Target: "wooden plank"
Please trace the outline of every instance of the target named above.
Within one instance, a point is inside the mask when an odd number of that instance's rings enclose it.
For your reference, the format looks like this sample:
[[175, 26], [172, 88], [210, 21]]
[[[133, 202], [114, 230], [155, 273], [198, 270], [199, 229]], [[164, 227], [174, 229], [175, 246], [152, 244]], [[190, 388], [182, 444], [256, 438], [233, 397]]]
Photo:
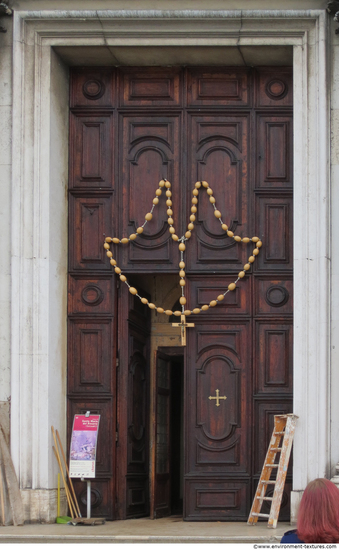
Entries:
[[[276, 529], [286, 477], [289, 459], [291, 451], [296, 421], [298, 417], [292, 414], [286, 415], [275, 415], [274, 420], [274, 429], [256, 492], [248, 520], [248, 525], [254, 525], [257, 521], [259, 517], [268, 517], [268, 523], [267, 527]], [[265, 497], [266, 486], [271, 483], [270, 477], [274, 468], [277, 468], [277, 476], [274, 482], [274, 490], [273, 497]], [[269, 514], [260, 514], [263, 501], [271, 501], [271, 509]], [[277, 451], [281, 452], [278, 465], [274, 463]], [[279, 447], [279, 440], [282, 439], [281, 447]]]
[[283, 433], [283, 428], [285, 424], [285, 419], [275, 416], [275, 425], [265, 460], [263, 468], [250, 512], [247, 524], [252, 525], [257, 522], [258, 517], [257, 514], [261, 510], [262, 502], [261, 498], [265, 496], [267, 485], [270, 480], [272, 469], [268, 464], [274, 465], [276, 455], [276, 451], [272, 450], [278, 447]]
[[283, 449], [281, 453], [277, 475], [277, 482], [275, 487], [273, 500], [269, 516], [268, 525], [269, 528], [276, 528], [279, 514], [282, 497], [285, 483], [290, 454], [291, 452], [294, 434], [296, 422], [298, 417], [295, 415], [286, 415], [287, 417], [283, 445]]

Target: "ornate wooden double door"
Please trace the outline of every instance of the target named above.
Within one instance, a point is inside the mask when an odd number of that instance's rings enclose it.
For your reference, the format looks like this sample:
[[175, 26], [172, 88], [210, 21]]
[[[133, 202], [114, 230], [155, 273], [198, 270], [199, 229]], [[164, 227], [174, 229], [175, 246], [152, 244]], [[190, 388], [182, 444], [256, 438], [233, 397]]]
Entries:
[[[157, 380], [152, 369], [150, 336], [155, 313], [133, 296], [113, 272], [103, 246], [104, 236], [129, 237], [143, 221], [150, 209], [159, 180], [166, 177], [172, 184], [174, 226], [179, 237], [185, 233], [190, 214], [192, 190], [197, 179], [209, 182], [225, 222], [237, 236], [259, 236], [263, 242], [260, 254], [244, 279], [216, 306], [189, 318], [196, 326], [187, 330], [187, 345], [184, 352], [184, 455], [183, 478], [184, 520], [246, 520], [271, 435], [274, 414], [292, 412], [292, 138], [292, 68], [270, 67], [256, 68], [73, 68], [70, 81], [69, 259], [68, 344], [68, 425], [70, 430], [74, 413], [90, 410], [101, 415], [96, 479], [92, 484], [92, 514], [111, 519], [148, 516], [157, 478], [157, 460], [149, 460], [158, 447], [149, 439], [160, 413], [153, 415], [157, 390], [150, 381]], [[206, 193], [200, 192], [195, 226], [185, 252], [187, 281], [186, 295], [190, 309], [210, 303], [233, 282], [251, 254], [254, 245], [234, 242], [221, 228]], [[179, 273], [179, 249], [168, 233], [165, 199], [163, 195], [142, 235], [127, 245], [119, 244], [113, 252], [119, 266], [137, 288], [141, 277]], [[289, 472], [281, 516], [288, 519], [291, 476]], [[76, 488], [85, 514], [86, 490], [79, 481]], [[217, 390], [225, 399], [215, 400]]]

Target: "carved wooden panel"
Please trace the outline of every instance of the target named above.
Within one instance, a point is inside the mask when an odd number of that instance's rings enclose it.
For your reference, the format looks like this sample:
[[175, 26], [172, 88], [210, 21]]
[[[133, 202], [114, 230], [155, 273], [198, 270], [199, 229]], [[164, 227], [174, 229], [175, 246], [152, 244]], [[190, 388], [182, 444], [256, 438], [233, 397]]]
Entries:
[[[115, 514], [115, 499], [111, 498], [115, 491], [115, 456], [116, 402], [115, 371], [116, 367], [115, 312], [115, 282], [111, 275], [111, 269], [103, 247], [104, 234], [111, 235], [113, 219], [112, 215], [113, 169], [115, 161], [115, 145], [113, 141], [113, 107], [115, 92], [115, 69], [97, 67], [93, 69], [75, 68], [71, 72], [70, 101], [71, 105], [70, 122], [69, 199], [69, 262], [68, 309], [69, 317], [68, 328], [68, 438], [70, 436], [74, 413], [84, 413], [88, 410], [101, 416], [97, 451], [98, 457], [96, 479], [92, 481], [91, 503], [93, 515], [113, 519]], [[77, 488], [82, 513], [86, 514], [86, 486], [78, 481]]]
[[[145, 222], [145, 214], [151, 210], [159, 181], [163, 178], [167, 178], [172, 184], [172, 207], [175, 227], [181, 237], [179, 222], [181, 218], [181, 196], [179, 163], [176, 159], [180, 157], [179, 116], [133, 116], [125, 116], [121, 122], [123, 129], [123, 152], [122, 161], [123, 165], [121, 199], [121, 226], [127, 230], [126, 236], [132, 233]], [[166, 270], [179, 262], [178, 248], [174, 243], [168, 231], [166, 198], [164, 190], [158, 205], [155, 207], [152, 220], [148, 222], [142, 234], [128, 246], [122, 248], [122, 267], [129, 269], [137, 267], [145, 271], [153, 271], [155, 260], [158, 266], [163, 265]]]
[[187, 101], [188, 105], [192, 105], [207, 106], [211, 105], [226, 106], [244, 106], [249, 104], [250, 100], [248, 73], [248, 68], [209, 68], [204, 69], [198, 68], [196, 69], [192, 68], [188, 70], [188, 86]]
[[[156, 361], [156, 405], [155, 409], [156, 421], [155, 463], [154, 482], [154, 516], [157, 518], [169, 516], [171, 512], [171, 433], [171, 402], [172, 398], [171, 391], [171, 366], [170, 357], [158, 351]], [[173, 388], [175, 392], [177, 388]]]
[[148, 395], [149, 369], [148, 347], [145, 335], [135, 330], [130, 325], [130, 349], [134, 351], [130, 357], [128, 384], [127, 413], [128, 417], [127, 450], [126, 503], [126, 517], [133, 517], [144, 516], [148, 514], [149, 506], [149, 469], [148, 465], [149, 447], [148, 428], [149, 416], [149, 399]]
[[292, 336], [292, 321], [287, 319], [283, 321], [269, 321], [271, 322], [260, 321], [256, 322], [256, 331], [255, 335], [256, 349], [256, 368], [255, 393], [260, 394], [288, 394], [292, 393], [292, 361], [293, 357]]
[[[250, 385], [250, 336], [248, 324], [233, 323], [228, 325], [224, 322], [217, 325], [196, 323], [195, 331], [189, 334], [188, 362], [187, 366], [188, 378], [188, 394], [190, 398], [186, 405], [186, 412], [188, 420], [188, 472], [211, 472], [216, 471], [220, 473], [249, 473], [250, 467], [248, 460], [249, 436], [246, 415], [251, 414], [248, 408]], [[199, 341], [206, 341], [205, 347], [201, 348]], [[199, 355], [194, 351], [200, 348]], [[216, 399], [218, 392], [221, 400]]]
[[[195, 182], [203, 180], [207, 181], [212, 189], [216, 201], [215, 205], [222, 215], [222, 220], [235, 233], [241, 236], [247, 236], [248, 228], [248, 199], [249, 195], [248, 166], [248, 157], [249, 121], [247, 115], [231, 116], [200, 115], [189, 117], [189, 126], [190, 144], [189, 148], [190, 180], [190, 184], [187, 189], [187, 202], [186, 219], [189, 220], [193, 186]], [[187, 258], [191, 269], [209, 269], [224, 270], [228, 268], [239, 269], [246, 261], [246, 246], [237, 243], [222, 230], [220, 222], [214, 215], [214, 209], [205, 190], [201, 188], [199, 192], [195, 226], [192, 237], [187, 244]]]
[[275, 116], [264, 114], [258, 115], [257, 126], [257, 187], [292, 187], [293, 169], [292, 159], [293, 157], [293, 129], [292, 116], [283, 115]]
[[135, 351], [130, 359], [129, 372], [129, 396], [128, 401], [130, 405], [128, 412], [129, 419], [128, 432], [128, 472], [141, 469], [147, 473], [146, 466], [147, 447], [148, 441], [146, 436], [147, 432], [147, 424], [148, 414], [147, 407], [148, 403], [147, 392], [148, 388], [147, 379], [147, 373], [148, 367], [147, 360], [140, 351]]
[[98, 111], [94, 113], [87, 110], [78, 111], [71, 113], [70, 128], [70, 141], [72, 149], [72, 155], [73, 161], [70, 166], [70, 171], [69, 188], [86, 188], [90, 187], [105, 188], [109, 188], [112, 186], [113, 176], [112, 172], [114, 159], [113, 136], [113, 119], [111, 111]]
[[[149, 513], [149, 309], [128, 293], [127, 286], [122, 284], [116, 300], [116, 279], [102, 245], [105, 236], [127, 237], [145, 222], [144, 215], [151, 210], [159, 179], [171, 180], [174, 226], [179, 237], [185, 233], [191, 210], [192, 189], [196, 180], [208, 180], [225, 224], [240, 237], [259, 235], [264, 243], [253, 267], [221, 303], [198, 316], [190, 316], [196, 327], [188, 330], [185, 364], [185, 520], [246, 520], [273, 426], [273, 415], [292, 410], [292, 322], [293, 300], [292, 277], [292, 179], [293, 173], [292, 72], [290, 68], [132, 68], [74, 68], [71, 72], [69, 244], [69, 350], [68, 365], [69, 431], [74, 412], [99, 412], [104, 418], [99, 443], [100, 465], [92, 496], [96, 514], [112, 518], [140, 517]], [[224, 233], [205, 192], [200, 190], [194, 230], [186, 248], [187, 297], [192, 308], [207, 304], [225, 291], [252, 253], [253, 244], [238, 244]], [[179, 259], [178, 245], [169, 237], [164, 192], [141, 236], [127, 245], [112, 246], [113, 255], [141, 295], [146, 295], [139, 286], [138, 273], [159, 274], [177, 272]], [[169, 476], [161, 488], [166, 494], [160, 503], [169, 502]]]
[[137, 479], [127, 475], [126, 510], [126, 518], [131, 518], [142, 517], [147, 515], [147, 511], [149, 506], [149, 499], [148, 478], [149, 477], [145, 475], [143, 479], [140, 475]]
[[[149, 353], [150, 309], [140, 303], [139, 299], [129, 293], [126, 285], [122, 285], [120, 292], [119, 317], [120, 322], [118, 339], [119, 343], [118, 394], [118, 417], [119, 437], [117, 451], [117, 476], [119, 480], [118, 493], [119, 507], [118, 516], [121, 520], [130, 517], [138, 517], [148, 515], [149, 511]], [[143, 296], [151, 298], [146, 292], [140, 289]], [[132, 284], [136, 283], [131, 279]]]
[[280, 68], [282, 67], [277, 67], [275, 71], [270, 68], [260, 68], [262, 67], [256, 69], [259, 77], [257, 81], [257, 86], [256, 90], [257, 94], [257, 105], [261, 107], [270, 107], [275, 108], [288, 107], [292, 107], [293, 103], [293, 71], [292, 67]]
[[113, 308], [113, 293], [111, 288], [112, 284], [112, 279], [111, 275], [107, 278], [102, 278], [94, 277], [90, 278], [86, 275], [69, 277], [68, 308], [68, 314], [86, 314], [84, 315], [106, 314], [111, 315]]
[[72, 372], [68, 377], [68, 392], [75, 394], [78, 393], [103, 393], [112, 391], [112, 366], [114, 353], [113, 346], [112, 322], [111, 319], [102, 319], [98, 318], [94, 320], [74, 318], [69, 321], [69, 359], [72, 366]]
[[[101, 478], [97, 478], [91, 481], [91, 517], [101, 517], [108, 518], [113, 517], [114, 511], [114, 502], [111, 497], [112, 489], [112, 482], [109, 478], [105, 479]], [[87, 484], [78, 479], [74, 478], [72, 482], [74, 486], [82, 517], [87, 517]]]
[[157, 476], [157, 480], [156, 493], [155, 497], [156, 499], [156, 508], [154, 514], [155, 519], [158, 519], [162, 517], [167, 517], [170, 515], [170, 511], [169, 504], [171, 500], [170, 474], [162, 474]]
[[[235, 429], [240, 423], [240, 399], [239, 390], [241, 374], [239, 369], [236, 369], [233, 362], [227, 361], [226, 356], [216, 355], [207, 359], [203, 363], [201, 367], [197, 372], [197, 425], [200, 426], [207, 439], [220, 440], [225, 440], [229, 438]], [[219, 409], [221, 405], [217, 396], [220, 395], [221, 403], [226, 406]], [[211, 460], [220, 462], [220, 456], [213, 460], [211, 452]], [[231, 460], [235, 465], [237, 461], [232, 456]], [[205, 448], [205, 452], [211, 449]], [[208, 452], [204, 453], [208, 456]]]
[[[197, 336], [195, 339], [194, 337], [196, 349], [195, 354], [200, 355], [205, 349], [212, 349], [214, 346], [227, 348], [230, 352], [240, 358], [242, 342], [241, 333], [237, 327], [228, 327], [226, 331], [222, 326], [215, 326], [212, 322], [209, 326], [205, 327], [203, 331], [199, 331]], [[195, 318], [189, 318], [192, 320]]]
[[112, 233], [111, 199], [111, 195], [102, 195], [98, 194], [98, 196], [71, 196], [69, 208], [74, 223], [70, 224], [70, 240], [71, 244], [69, 261], [70, 269], [104, 270], [111, 271], [111, 267], [105, 253], [103, 246], [104, 236]]
[[275, 318], [278, 316], [287, 315], [292, 315], [293, 311], [293, 286], [292, 275], [281, 277], [273, 277], [269, 275], [255, 277], [254, 282], [255, 315], [260, 315], [271, 316]]
[[256, 197], [256, 233], [262, 239], [264, 244], [258, 257], [255, 263], [255, 270], [273, 269], [278, 270], [293, 270], [293, 200], [291, 196], [279, 194], [271, 196], [264, 194]]
[[[113, 448], [111, 444], [111, 438], [106, 435], [112, 433], [112, 428], [115, 422], [115, 419], [111, 412], [113, 407], [112, 398], [104, 398], [93, 400], [90, 398], [73, 398], [69, 398], [68, 433], [68, 440], [70, 440], [73, 420], [75, 414], [84, 414], [89, 410], [94, 414], [100, 414], [100, 423], [98, 435], [97, 449], [96, 478], [92, 482], [91, 500], [92, 504], [91, 517], [101, 517], [112, 518], [114, 513], [114, 507], [111, 495], [114, 490], [114, 480], [112, 476], [114, 464]], [[75, 489], [82, 513], [85, 517], [87, 498], [84, 492], [86, 488], [85, 484], [79, 481], [74, 480]]]
[[214, 520], [243, 521], [247, 520], [248, 512], [248, 504], [250, 497], [250, 485], [248, 480], [243, 480], [231, 481], [217, 477], [211, 479], [185, 480], [185, 488], [187, 497], [186, 500], [184, 514], [187, 520], [196, 521], [212, 521]]
[[70, 73], [70, 108], [86, 106], [90, 108], [97, 107], [109, 107], [113, 106], [115, 98], [114, 90], [115, 74], [115, 70], [111, 67], [96, 67], [90, 68], [74, 67]]
[[120, 69], [121, 86], [120, 91], [120, 102], [121, 106], [175, 106], [180, 104], [182, 95], [182, 86], [180, 86], [182, 77], [182, 72], [180, 68], [173, 68], [157, 67], [155, 71], [153, 68], [129, 68], [125, 67]]
[[[245, 277], [238, 283], [238, 287], [233, 291], [226, 294], [224, 300], [219, 302], [216, 306], [209, 309], [201, 314], [204, 317], [231, 315], [249, 315], [251, 311], [251, 282], [249, 277]], [[233, 275], [229, 275], [222, 277], [216, 277], [202, 278], [198, 276], [189, 278], [190, 284], [190, 307], [191, 309], [208, 304], [226, 291], [229, 284], [235, 281], [238, 275], [236, 273]]]

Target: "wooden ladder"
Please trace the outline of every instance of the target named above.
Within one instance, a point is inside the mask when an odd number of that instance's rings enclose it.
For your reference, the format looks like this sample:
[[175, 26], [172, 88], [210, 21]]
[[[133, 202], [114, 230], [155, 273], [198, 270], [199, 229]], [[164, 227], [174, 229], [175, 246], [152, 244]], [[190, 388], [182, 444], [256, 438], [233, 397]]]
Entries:
[[[291, 414], [284, 415], [274, 415], [274, 427], [271, 439], [251, 509], [248, 519], [248, 525], [255, 525], [259, 517], [268, 518], [268, 528], [276, 528], [278, 519], [288, 466], [296, 423], [298, 416]], [[264, 500], [271, 503], [270, 514], [261, 513], [260, 511]], [[266, 497], [265, 494], [268, 485], [272, 485], [274, 489], [272, 497]], [[280, 453], [279, 461], [275, 462], [277, 453]], [[273, 479], [270, 478], [273, 472]]]

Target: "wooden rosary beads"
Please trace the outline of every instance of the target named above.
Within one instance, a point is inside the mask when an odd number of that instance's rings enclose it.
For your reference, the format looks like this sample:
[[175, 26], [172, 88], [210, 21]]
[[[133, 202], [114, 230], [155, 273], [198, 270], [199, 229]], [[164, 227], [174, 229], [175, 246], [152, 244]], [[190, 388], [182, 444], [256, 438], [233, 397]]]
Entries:
[[[147, 304], [150, 309], [156, 309], [158, 313], [164, 313], [169, 316], [173, 314], [176, 316], [197, 314], [210, 308], [216, 306], [218, 302], [222, 301], [228, 292], [235, 290], [237, 282], [243, 278], [258, 254], [262, 245], [261, 240], [257, 237], [247, 238], [249, 237], [242, 238], [234, 234], [222, 220], [221, 213], [216, 207], [216, 201], [213, 195], [213, 191], [206, 181], [196, 181], [192, 194], [193, 194], [190, 220], [185, 233], [180, 239], [175, 232], [172, 205], [172, 199], [171, 184], [168, 180], [164, 179], [159, 182], [159, 188], [156, 190], [151, 211], [145, 215], [145, 221], [142, 226], [138, 227], [135, 233], [121, 239], [108, 237], [105, 240], [104, 247], [112, 265], [115, 271], [119, 276], [121, 281], [127, 285], [130, 293], [137, 296], [143, 304]], [[197, 307], [192, 310], [186, 309], [185, 311], [186, 299], [184, 293], [184, 289], [186, 282], [185, 263], [183, 259], [183, 255], [186, 248], [185, 242], [191, 237], [196, 217], [199, 189], [205, 188], [214, 209], [214, 215], [220, 222], [222, 229], [226, 232], [228, 237], [232, 238], [237, 242], [249, 243], [251, 240], [255, 245], [252, 254], [248, 259], [248, 263], [244, 265], [243, 270], [239, 272], [236, 280], [228, 285], [227, 290], [209, 303], [204, 305], [200, 308]], [[180, 285], [182, 290], [182, 295], [180, 298], [180, 303], [182, 307], [182, 311], [177, 311], [165, 310], [161, 307], [158, 307], [139, 295], [137, 289], [129, 285], [126, 277], [118, 266], [110, 249], [110, 243], [119, 244], [127, 244], [135, 239], [143, 233], [145, 225], [153, 218], [153, 210], [157, 204], [164, 188], [166, 189], [166, 201], [169, 230], [173, 240], [179, 242], [180, 259], [179, 266]]]

